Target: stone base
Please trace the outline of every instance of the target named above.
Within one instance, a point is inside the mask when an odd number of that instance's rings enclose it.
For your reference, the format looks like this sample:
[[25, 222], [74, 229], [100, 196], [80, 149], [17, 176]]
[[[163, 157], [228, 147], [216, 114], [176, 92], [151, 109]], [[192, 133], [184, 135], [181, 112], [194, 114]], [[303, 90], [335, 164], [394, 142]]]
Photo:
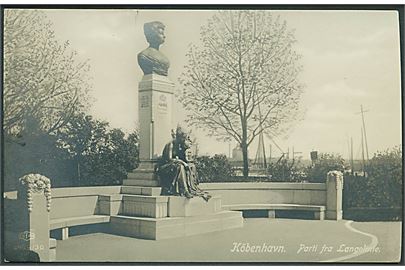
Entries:
[[130, 186], [147, 187], [159, 187], [159, 181], [155, 180], [136, 179], [135, 179], [127, 179], [123, 180], [123, 185], [126, 186]]
[[153, 187], [135, 186], [122, 186], [121, 191], [122, 194], [142, 195], [149, 196], [157, 196], [161, 195], [162, 188], [160, 187]]
[[188, 199], [184, 197], [176, 196], [169, 196], [168, 205], [168, 217], [183, 217], [203, 215], [213, 214], [221, 211], [221, 201], [220, 197], [212, 197], [207, 203], [202, 197], [195, 197]]
[[154, 170], [156, 166], [157, 160], [153, 160], [154, 159], [150, 160], [140, 160], [140, 162], [138, 168], [134, 169], [133, 172], [135, 172], [139, 170], [150, 170], [154, 171]]
[[121, 210], [120, 215], [133, 216], [145, 217], [162, 218], [168, 216], [167, 212], [168, 198], [167, 196], [154, 196], [132, 195], [123, 195], [122, 202], [122, 206]]
[[[159, 196], [141, 195], [123, 194], [120, 211], [115, 214], [128, 216], [151, 217], [155, 218], [172, 217], [183, 217], [213, 214], [221, 211], [221, 197], [213, 197], [208, 202], [200, 197], [194, 197], [190, 199], [178, 196]], [[143, 187], [134, 187], [136, 192], [142, 193]]]
[[128, 178], [123, 181], [123, 185], [125, 186], [154, 187], [159, 187], [159, 180], [155, 172], [156, 161], [154, 160], [141, 160], [139, 167], [131, 172], [128, 173], [127, 177]]
[[112, 216], [110, 223], [112, 233], [120, 235], [145, 239], [157, 240], [189, 236], [217, 231], [220, 231], [235, 228], [239, 228], [243, 226], [243, 220], [241, 212], [226, 211], [222, 211], [213, 214], [207, 215], [184, 217], [152, 218], [121, 216]]
[[133, 172], [129, 172], [127, 176], [129, 180], [130, 179], [135, 179], [152, 180], [158, 180], [156, 175], [153, 170], [134, 170]]
[[[219, 196], [213, 197], [207, 202], [201, 197], [194, 197], [190, 199], [178, 196], [161, 196], [162, 189], [155, 173], [154, 167], [156, 163], [152, 160], [141, 161], [140, 167], [128, 174], [128, 179], [124, 180], [121, 190], [120, 198], [111, 197], [105, 196], [100, 199], [100, 209], [111, 216], [110, 223], [111, 233], [121, 235], [139, 238], [156, 240], [170, 238], [182, 237], [192, 235], [241, 227], [243, 226], [243, 218], [241, 212], [227, 211], [223, 211], [221, 207], [221, 199]], [[115, 205], [117, 199], [120, 201], [119, 206]]]

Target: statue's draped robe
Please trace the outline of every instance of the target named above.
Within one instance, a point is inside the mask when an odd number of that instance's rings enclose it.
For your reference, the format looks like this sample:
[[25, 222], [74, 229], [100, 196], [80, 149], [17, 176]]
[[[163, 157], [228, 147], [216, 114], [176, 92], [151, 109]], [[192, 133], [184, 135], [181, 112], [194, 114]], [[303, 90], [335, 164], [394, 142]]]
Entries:
[[187, 174], [186, 173], [187, 179], [187, 187], [189, 191], [193, 196], [197, 196], [201, 197], [205, 200], [208, 201], [211, 197], [211, 196], [208, 192], [204, 191], [198, 186], [197, 177], [197, 172], [195, 164], [189, 161], [188, 166], [188, 170], [186, 170]]

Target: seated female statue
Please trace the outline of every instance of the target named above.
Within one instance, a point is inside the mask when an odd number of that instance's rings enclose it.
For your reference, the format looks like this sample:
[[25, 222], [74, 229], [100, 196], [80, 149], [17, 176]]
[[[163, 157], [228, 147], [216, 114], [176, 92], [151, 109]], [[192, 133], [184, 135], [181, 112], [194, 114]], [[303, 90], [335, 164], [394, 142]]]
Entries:
[[194, 196], [199, 196], [206, 200], [210, 198], [209, 194], [199, 189], [197, 182], [197, 172], [194, 164], [192, 161], [192, 157], [190, 149], [191, 141], [188, 135], [179, 126], [174, 134], [172, 133], [173, 140], [166, 144], [163, 151], [162, 156], [158, 165], [158, 173], [163, 190], [162, 194], [169, 195], [177, 195], [191, 198]]

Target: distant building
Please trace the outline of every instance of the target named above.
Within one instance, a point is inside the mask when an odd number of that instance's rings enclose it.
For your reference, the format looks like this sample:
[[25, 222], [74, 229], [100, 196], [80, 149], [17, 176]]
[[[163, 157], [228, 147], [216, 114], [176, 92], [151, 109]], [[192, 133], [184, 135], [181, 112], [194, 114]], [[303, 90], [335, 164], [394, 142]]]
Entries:
[[243, 155], [241, 147], [238, 144], [232, 151], [232, 160], [235, 161], [243, 161]]

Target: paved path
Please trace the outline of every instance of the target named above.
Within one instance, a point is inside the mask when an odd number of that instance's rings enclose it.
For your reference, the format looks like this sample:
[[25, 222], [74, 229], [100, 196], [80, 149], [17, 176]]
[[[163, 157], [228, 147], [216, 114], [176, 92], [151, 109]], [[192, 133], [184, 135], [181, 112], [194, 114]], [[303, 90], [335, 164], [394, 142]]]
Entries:
[[243, 228], [182, 238], [155, 241], [138, 239], [107, 234], [97, 233], [72, 237], [64, 241], [57, 241], [57, 261], [61, 261], [135, 262], [264, 262], [391, 262], [399, 260], [401, 237], [401, 222], [372, 222], [330, 221], [254, 218], [246, 220]]

